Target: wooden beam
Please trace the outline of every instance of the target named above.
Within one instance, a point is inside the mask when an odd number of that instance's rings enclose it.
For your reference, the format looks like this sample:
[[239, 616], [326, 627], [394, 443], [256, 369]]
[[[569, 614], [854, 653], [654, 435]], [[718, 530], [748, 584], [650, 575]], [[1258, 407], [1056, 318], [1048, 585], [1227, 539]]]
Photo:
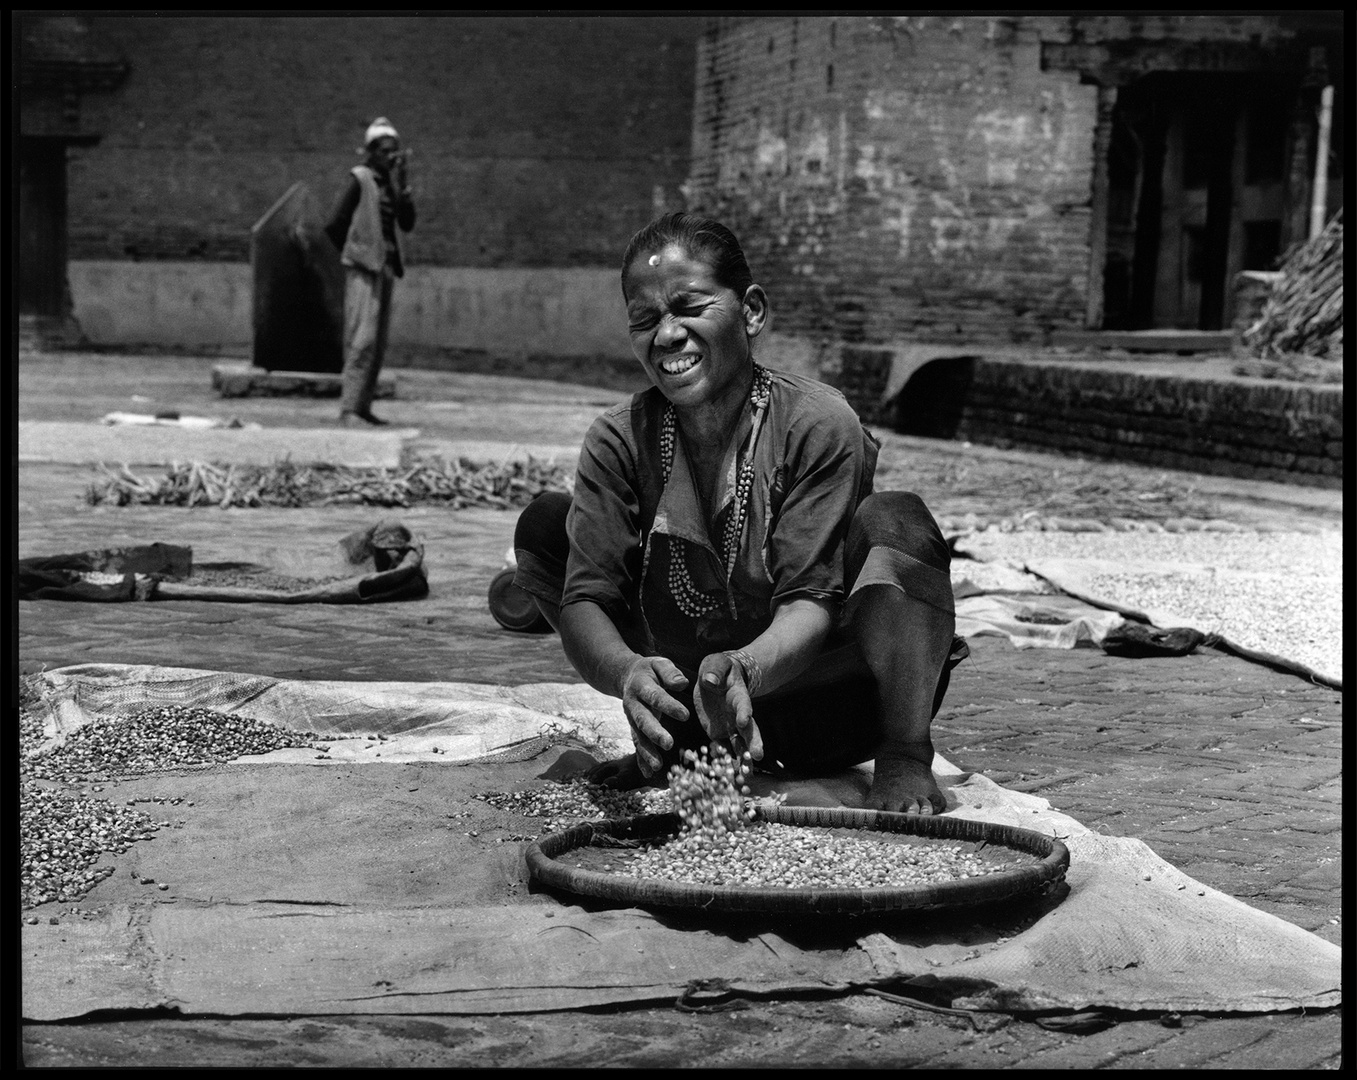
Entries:
[[1269, 47], [1234, 41], [1153, 41], [1128, 39], [1095, 43], [1042, 43], [1040, 64], [1043, 71], [1075, 71], [1089, 81], [1110, 85], [1125, 85], [1150, 73], [1163, 71], [1224, 73], [1293, 72], [1305, 69], [1305, 60], [1293, 46]]
[[1091, 198], [1089, 250], [1089, 263], [1085, 326], [1091, 330], [1101, 329], [1104, 316], [1105, 298], [1104, 276], [1107, 252], [1109, 197], [1109, 150], [1112, 136], [1113, 114], [1117, 98], [1117, 87], [1099, 85], [1097, 89], [1096, 117], [1093, 142], [1093, 172]]
[[1162, 170], [1162, 197], [1159, 236], [1158, 266], [1156, 271], [1152, 321], [1156, 326], [1182, 326], [1183, 233], [1182, 220], [1184, 198], [1182, 183], [1183, 167], [1184, 113], [1180, 108], [1174, 112], [1167, 131]]

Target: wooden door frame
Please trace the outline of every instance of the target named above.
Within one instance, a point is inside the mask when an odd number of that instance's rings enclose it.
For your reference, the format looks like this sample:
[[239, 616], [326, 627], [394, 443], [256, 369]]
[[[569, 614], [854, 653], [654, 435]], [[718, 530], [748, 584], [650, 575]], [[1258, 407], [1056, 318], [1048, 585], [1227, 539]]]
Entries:
[[67, 283], [67, 228], [66, 139], [21, 135], [19, 142], [19, 193], [18, 222], [19, 240], [15, 252], [19, 313], [46, 319], [64, 319], [70, 312], [69, 287]]

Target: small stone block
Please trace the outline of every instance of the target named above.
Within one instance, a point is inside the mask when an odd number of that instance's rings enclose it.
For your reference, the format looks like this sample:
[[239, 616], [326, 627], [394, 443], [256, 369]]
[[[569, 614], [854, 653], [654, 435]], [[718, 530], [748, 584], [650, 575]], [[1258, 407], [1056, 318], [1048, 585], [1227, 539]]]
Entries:
[[[220, 364], [213, 367], [212, 386], [224, 397], [277, 396], [338, 397], [342, 388], [342, 376], [338, 374], [294, 371], [271, 371], [246, 364]], [[378, 376], [374, 394], [375, 399], [394, 398], [396, 394], [395, 378], [389, 375]]]

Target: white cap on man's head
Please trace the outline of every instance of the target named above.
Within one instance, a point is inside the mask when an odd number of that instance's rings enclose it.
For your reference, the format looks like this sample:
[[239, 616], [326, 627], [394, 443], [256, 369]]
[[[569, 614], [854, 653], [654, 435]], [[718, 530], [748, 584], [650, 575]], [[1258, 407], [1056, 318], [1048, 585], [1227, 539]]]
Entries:
[[370, 146], [376, 139], [386, 136], [399, 139], [399, 135], [394, 127], [386, 117], [379, 117], [371, 123], [367, 129], [364, 142], [365, 146]]

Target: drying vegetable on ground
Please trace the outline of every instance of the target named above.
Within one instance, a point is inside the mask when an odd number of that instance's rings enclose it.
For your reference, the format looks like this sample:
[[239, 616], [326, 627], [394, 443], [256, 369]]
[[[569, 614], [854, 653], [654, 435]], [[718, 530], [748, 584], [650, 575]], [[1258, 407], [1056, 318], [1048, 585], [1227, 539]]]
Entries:
[[90, 485], [86, 497], [89, 504], [195, 506], [230, 508], [323, 506], [351, 504], [390, 507], [432, 503], [455, 509], [478, 506], [506, 509], [524, 506], [542, 492], [570, 492], [571, 472], [560, 465], [533, 459], [488, 463], [430, 457], [420, 458], [395, 469], [350, 467], [326, 464], [303, 465], [285, 461], [266, 466], [224, 465], [199, 462], [172, 465], [163, 477], [139, 476], [126, 467], [100, 466], [100, 478]]

